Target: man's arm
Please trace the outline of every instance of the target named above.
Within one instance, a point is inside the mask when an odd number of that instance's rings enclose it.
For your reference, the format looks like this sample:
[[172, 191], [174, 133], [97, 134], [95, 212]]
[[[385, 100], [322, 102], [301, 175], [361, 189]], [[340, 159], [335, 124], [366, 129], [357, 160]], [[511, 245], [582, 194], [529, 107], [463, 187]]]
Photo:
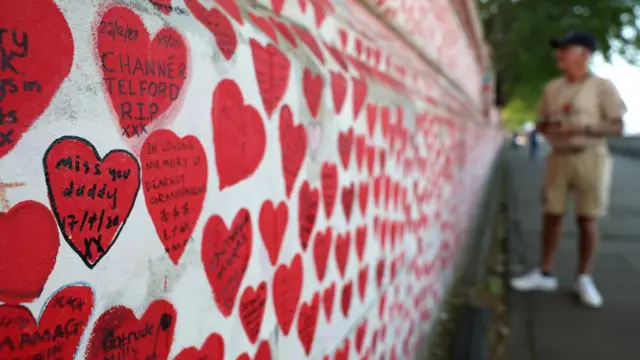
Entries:
[[609, 79], [603, 79], [602, 83], [600, 84], [601, 88], [599, 93], [601, 110], [602, 116], [602, 120], [600, 124], [591, 128], [587, 128], [586, 131], [587, 136], [600, 137], [615, 137], [621, 135], [624, 127], [623, 116], [627, 111], [626, 106], [614, 84]]

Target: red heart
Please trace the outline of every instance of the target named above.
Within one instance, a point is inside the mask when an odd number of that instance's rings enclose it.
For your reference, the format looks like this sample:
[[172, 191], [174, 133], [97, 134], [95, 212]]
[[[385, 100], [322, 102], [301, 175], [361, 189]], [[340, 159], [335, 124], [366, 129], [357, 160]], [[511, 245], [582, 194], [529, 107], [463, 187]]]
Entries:
[[359, 135], [357, 136], [356, 137], [356, 163], [359, 171], [362, 171], [362, 167], [364, 163], [365, 151], [366, 143], [366, 139], [363, 135]]
[[267, 199], [263, 204], [260, 211], [259, 226], [263, 241], [267, 250], [272, 265], [276, 265], [284, 237], [288, 220], [288, 208], [286, 202], [280, 202], [275, 209], [273, 202]]
[[335, 355], [334, 356], [334, 360], [349, 360], [350, 342], [348, 338], [346, 338], [341, 348], [336, 349]]
[[386, 152], [383, 148], [379, 149], [380, 166], [380, 170], [383, 174], [385, 172], [386, 162]]
[[[349, 68], [344, 58], [343, 53], [334, 46], [331, 45], [325, 42], [323, 42], [323, 43], [330, 54], [340, 67], [340, 68], [346, 72], [349, 72]], [[346, 80], [345, 78], [345, 90], [346, 88]]]
[[157, 9], [162, 13], [166, 15], [170, 15], [173, 9], [173, 8], [171, 4], [171, 0], [149, 0], [150, 3]]
[[273, 280], [273, 297], [275, 313], [280, 327], [285, 335], [288, 335], [295, 316], [303, 285], [303, 268], [301, 254], [296, 254], [293, 259], [290, 266], [284, 264], [280, 264], [275, 273]]
[[393, 259], [391, 263], [391, 268], [390, 272], [391, 280], [392, 282], [394, 280], [396, 276], [397, 268], [398, 264], [397, 259]]
[[356, 253], [360, 261], [363, 261], [365, 249], [366, 247], [367, 231], [367, 227], [368, 226], [365, 225], [358, 227], [356, 229], [356, 242], [355, 240]]
[[321, 74], [314, 74], [309, 68], [305, 68], [303, 75], [303, 90], [306, 102], [308, 106], [310, 113], [313, 118], [317, 118], [322, 98], [323, 80]]
[[[60, 243], [56, 221], [50, 210], [39, 202], [28, 200], [15, 205], [6, 213], [0, 211], [0, 248], [4, 249], [0, 253], [0, 301], [10, 304], [16, 304], [30, 302], [39, 297], [55, 265]], [[32, 226], [37, 222], [38, 226]]]
[[[270, 360], [272, 359], [271, 354], [271, 349], [269, 344], [267, 341], [263, 341], [259, 346], [257, 351], [253, 359], [254, 360]], [[250, 356], [246, 353], [242, 353], [237, 359], [238, 360], [252, 360]], [[209, 360], [208, 358], [206, 359], [199, 359], [202, 360]]]
[[377, 349], [378, 339], [379, 333], [378, 329], [377, 329], [373, 331], [371, 347], [371, 348], [374, 353]]
[[392, 198], [393, 200], [393, 205], [395, 209], [398, 209], [400, 195], [401, 187], [402, 184], [399, 182], [395, 182], [393, 190]]
[[338, 114], [341, 112], [346, 98], [347, 86], [347, 82], [345, 76], [338, 72], [331, 71], [330, 74], [331, 78], [332, 97], [334, 105], [335, 113]]
[[355, 38], [354, 48], [357, 58], [358, 56], [359, 58], [362, 53], [362, 49], [363, 45], [361, 39], [357, 38]]
[[[69, 74], [71, 69], [74, 55], [73, 37], [63, 14], [54, 2], [46, 0], [27, 0], [15, 2], [7, 2], [0, 13], [0, 22], [4, 30], [0, 35], [0, 42], [3, 46], [2, 59], [2, 90], [0, 114], [0, 158], [7, 154], [19, 141], [23, 135], [47, 108], [59, 87]], [[35, 13], [32, 9], [38, 9]]]
[[306, 12], [307, 4], [307, 0], [298, 0], [298, 3], [300, 8], [303, 14], [304, 13]]
[[388, 208], [388, 207], [390, 203], [391, 190], [393, 179], [388, 176], [385, 176], [384, 191], [384, 206]]
[[329, 323], [331, 318], [334, 304], [336, 285], [333, 281], [330, 285], [325, 288], [322, 299], [323, 301], [323, 305], [325, 316]]
[[216, 164], [219, 176], [219, 189], [222, 190], [227, 187], [234, 185], [252, 175], [263, 159], [266, 147], [266, 136], [263, 121], [256, 109], [250, 105], [245, 104], [242, 92], [235, 81], [230, 79], [223, 79], [217, 86], [213, 93], [212, 108], [211, 114], [214, 134], [213, 138], [216, 157]]
[[376, 282], [378, 289], [380, 289], [382, 285], [384, 280], [385, 266], [385, 259], [380, 259], [376, 267]]
[[341, 294], [341, 309], [344, 316], [344, 317], [348, 317], [349, 310], [350, 310], [352, 294], [352, 289], [353, 285], [351, 280], [350, 280], [345, 283], [344, 283]]
[[94, 300], [92, 289], [87, 286], [72, 285], [63, 288], [58, 291], [45, 303], [39, 319], [35, 319], [29, 309], [23, 306], [6, 304], [0, 305], [0, 318], [2, 322], [0, 358], [5, 359], [45, 359], [46, 354], [55, 351], [55, 358], [64, 359], [71, 359], [75, 357], [78, 346], [93, 310]]
[[320, 301], [318, 293], [315, 293], [310, 303], [308, 302], [303, 302], [300, 309], [297, 324], [298, 336], [307, 356], [310, 354], [315, 336], [319, 310], [319, 301]]
[[360, 298], [361, 301], [364, 301], [367, 287], [368, 277], [368, 266], [365, 266], [360, 269], [358, 276], [358, 291]]
[[353, 103], [354, 117], [354, 121], [356, 120], [363, 106], [366, 99], [367, 93], [367, 84], [365, 80], [361, 78], [357, 78], [352, 76], [353, 88]]
[[273, 12], [278, 15], [280, 15], [283, 9], [285, 2], [285, 0], [271, 0], [272, 8]]
[[[378, 315], [380, 320], [383, 320], [384, 318], [386, 303], [386, 294], [384, 294], [380, 297], [378, 307]], [[383, 340], [386, 336], [386, 327], [383, 327], [382, 333], [381, 336]]]
[[325, 277], [332, 240], [332, 233], [331, 228], [327, 228], [324, 232], [317, 232], [314, 241], [314, 247], [313, 251], [315, 268], [317, 277], [321, 283]]
[[366, 154], [367, 162], [367, 171], [370, 176], [373, 175], [375, 162], [376, 158], [375, 157], [376, 148], [373, 146], [368, 146], [366, 147], [367, 155]]
[[377, 176], [374, 180], [374, 188], [373, 192], [375, 205], [379, 207], [380, 201], [382, 184], [383, 176], [381, 175]]
[[250, 212], [244, 208], [239, 210], [234, 219], [229, 230], [223, 219], [217, 215], [210, 217], [205, 226], [203, 233], [201, 256], [205, 271], [211, 287], [215, 301], [223, 316], [227, 317], [231, 315], [240, 286], [250, 260], [252, 245], [252, 232]]
[[216, 0], [217, 3], [231, 16], [240, 24], [243, 24], [243, 18], [242, 18], [240, 10], [235, 0]]
[[[176, 104], [180, 104], [181, 93], [187, 77], [188, 64], [186, 43], [179, 32], [169, 27], [160, 28], [152, 40], [140, 17], [129, 8], [117, 6], [106, 11], [102, 17], [97, 36], [97, 48], [100, 58], [99, 65], [102, 71], [105, 89], [109, 96], [113, 110], [123, 131], [122, 135], [128, 138], [137, 137], [147, 132], [145, 128], [165, 113]], [[167, 116], [171, 117], [177, 108]]]
[[185, 4], [194, 16], [198, 20], [211, 32], [215, 39], [218, 48], [226, 60], [230, 60], [235, 53], [238, 43], [238, 38], [229, 19], [221, 11], [214, 7], [207, 9], [201, 4], [199, 0], [185, 0]]
[[340, 43], [343, 49], [346, 49], [348, 41], [348, 35], [347, 31], [343, 28], [340, 28], [338, 31]]
[[298, 216], [299, 226], [299, 236], [303, 250], [307, 249], [310, 237], [316, 221], [319, 203], [319, 193], [318, 189], [311, 189], [311, 188], [307, 180], [305, 180], [300, 188], [299, 199], [299, 212]]
[[287, 197], [290, 197], [292, 190], [306, 154], [307, 144], [307, 137], [305, 129], [302, 124], [294, 125], [293, 119], [293, 115], [289, 106], [285, 104], [280, 111], [280, 119], [279, 134], [283, 172]]
[[339, 182], [338, 177], [338, 170], [336, 165], [329, 163], [325, 162], [322, 166], [321, 173], [321, 182], [324, 204], [325, 213], [328, 220], [330, 218], [334, 210], [337, 193], [337, 190]]
[[274, 18], [270, 18], [270, 20], [278, 30], [285, 39], [289, 42], [292, 47], [297, 48], [297, 42], [290, 29], [287, 24]]
[[345, 170], [348, 169], [350, 161], [352, 149], [353, 139], [354, 133], [352, 128], [345, 132], [340, 132], [338, 138], [338, 148], [342, 164]]
[[267, 46], [263, 46], [254, 39], [250, 39], [250, 45], [254, 60], [254, 65], [259, 91], [267, 114], [270, 117], [281, 101], [288, 85], [291, 65], [289, 59], [277, 47], [272, 44], [268, 44]]
[[[164, 300], [156, 300], [150, 304], [142, 317], [138, 319], [132, 310], [124, 306], [114, 306], [103, 313], [96, 321], [86, 349], [85, 358], [89, 360], [107, 359], [116, 358], [124, 354], [133, 355], [141, 359], [167, 359], [172, 345], [177, 315], [176, 311], [172, 304]], [[128, 341], [130, 334], [137, 334], [137, 341]]]
[[387, 231], [387, 227], [388, 223], [386, 219], [382, 219], [384, 220], [381, 220], [380, 231], [380, 237], [381, 247], [384, 249], [386, 245], [386, 238], [388, 233]]
[[368, 103], [367, 106], [366, 110], [367, 118], [367, 127], [368, 133], [370, 138], [373, 139], [375, 134], [375, 128], [377, 117], [377, 105], [374, 103]]
[[132, 210], [140, 185], [140, 166], [132, 154], [124, 150], [112, 150], [102, 160], [93, 145], [83, 138], [68, 136], [64, 136], [54, 141], [47, 150], [44, 156], [45, 175], [51, 206], [63, 236], [67, 242], [89, 268], [93, 268], [111, 248], [117, 239]]
[[157, 233], [170, 259], [177, 265], [190, 239], [202, 209], [207, 187], [207, 160], [205, 150], [196, 136], [186, 136], [181, 139], [170, 130], [161, 129], [153, 132], [145, 141], [140, 156], [143, 169], [142, 176], [143, 188], [147, 209], [152, 219]]
[[368, 204], [369, 202], [369, 183], [365, 180], [359, 184], [358, 192], [359, 202], [359, 207], [363, 217], [366, 217]]
[[256, 15], [251, 12], [248, 12], [249, 17], [257, 27], [275, 43], [278, 44], [277, 34], [270, 21], [269, 17], [265, 17]]
[[364, 342], [364, 338], [366, 334], [368, 321], [365, 319], [358, 327], [356, 331], [355, 339], [355, 343], [354, 343], [356, 351], [359, 353], [362, 351]]
[[353, 183], [347, 187], [343, 187], [341, 195], [343, 210], [346, 219], [349, 223], [353, 208], [353, 202], [355, 194], [355, 187]]
[[291, 25], [294, 31], [305, 45], [324, 66], [325, 61], [324, 57], [318, 43], [314, 37], [310, 32], [303, 28], [295, 25]]
[[316, 22], [316, 28], [318, 28], [319, 29], [322, 25], [325, 19], [326, 15], [326, 10], [320, 2], [316, 1], [312, 1], [311, 4], [314, 9], [314, 13]]
[[335, 253], [336, 261], [341, 277], [345, 278], [346, 268], [350, 251], [351, 233], [347, 231], [346, 233], [342, 234], [338, 234], [336, 240]]
[[209, 360], [224, 360], [224, 340], [220, 334], [212, 333], [206, 340], [200, 349], [193, 347], [186, 348], [181, 351], [174, 360], [200, 360], [204, 359]]
[[255, 344], [260, 332], [261, 325], [264, 317], [265, 306], [267, 298], [267, 286], [265, 280], [259, 284], [255, 291], [251, 286], [246, 287], [240, 299], [239, 308], [239, 315], [241, 322], [249, 340], [253, 344]]
[[381, 110], [381, 121], [382, 135], [384, 140], [388, 141], [389, 139], [391, 125], [390, 116], [390, 109], [387, 107], [383, 107]]

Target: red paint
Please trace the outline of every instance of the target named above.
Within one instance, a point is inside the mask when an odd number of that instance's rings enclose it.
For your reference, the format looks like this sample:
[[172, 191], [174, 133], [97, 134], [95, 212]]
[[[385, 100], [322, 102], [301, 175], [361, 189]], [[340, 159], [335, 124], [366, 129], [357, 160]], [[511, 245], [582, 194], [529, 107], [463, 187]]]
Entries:
[[347, 231], [343, 234], [338, 234], [336, 240], [335, 253], [336, 263], [341, 277], [344, 279], [346, 272], [346, 268], [348, 261], [350, 251], [351, 237], [351, 233]]
[[366, 139], [364, 135], [357, 135], [355, 139], [356, 141], [356, 145], [355, 143], [356, 148], [355, 152], [356, 154], [356, 162], [358, 170], [361, 171], [364, 163], [365, 150], [366, 146]]
[[101, 158], [94, 146], [85, 139], [67, 136], [55, 140], [49, 147], [44, 156], [45, 175], [51, 206], [63, 236], [67, 242], [89, 268], [93, 268], [115, 243], [133, 207], [140, 185], [140, 166], [132, 154], [124, 150], [113, 150]]
[[341, 195], [342, 205], [347, 224], [350, 220], [353, 208], [353, 204], [355, 193], [355, 186], [353, 183], [348, 186], [342, 188]]
[[323, 54], [318, 43], [314, 37], [310, 32], [303, 28], [295, 25], [291, 25], [294, 31], [305, 45], [320, 62], [324, 65], [325, 62]]
[[287, 87], [289, 81], [291, 64], [287, 56], [271, 43], [264, 47], [254, 39], [250, 39], [250, 45], [254, 61], [254, 67], [260, 93], [265, 110], [270, 118], [273, 112], [281, 102]]
[[267, 287], [266, 282], [263, 281], [257, 286], [255, 290], [250, 286], [246, 287], [240, 298], [239, 309], [239, 314], [240, 320], [249, 340], [253, 344], [255, 344], [259, 335], [264, 315], [266, 301], [267, 299]]
[[292, 47], [297, 48], [297, 42], [290, 29], [287, 24], [272, 17], [270, 20], [276, 28]]
[[276, 31], [272, 25], [268, 17], [260, 16], [256, 15], [251, 12], [248, 12], [249, 17], [256, 26], [275, 43], [278, 44], [278, 40]]
[[338, 150], [343, 167], [345, 170], [349, 168], [349, 164], [350, 162], [353, 142], [354, 134], [353, 129], [350, 128], [347, 132], [340, 132], [338, 136]]
[[223, 219], [217, 215], [211, 216], [204, 227], [201, 254], [203, 265], [213, 293], [214, 299], [223, 316], [227, 317], [231, 315], [239, 289], [250, 260], [252, 245], [252, 230], [250, 213], [245, 209], [239, 209], [229, 229]]
[[343, 286], [341, 294], [341, 306], [342, 314], [343, 314], [345, 318], [349, 316], [348, 315], [350, 309], [352, 296], [353, 284], [351, 280], [349, 280], [343, 284]]
[[366, 293], [368, 278], [368, 266], [365, 265], [365, 266], [360, 269], [358, 275], [358, 293], [361, 301], [364, 301]]
[[287, 198], [290, 197], [292, 191], [299, 172], [306, 155], [307, 145], [307, 135], [304, 126], [301, 124], [294, 125], [293, 116], [289, 105], [285, 104], [280, 111], [279, 135], [283, 173]]
[[338, 170], [337, 165], [325, 162], [322, 166], [321, 173], [321, 181], [322, 191], [324, 203], [324, 208], [327, 219], [330, 219], [334, 209], [337, 195], [337, 191], [339, 182], [338, 177]]
[[[157, 300], [151, 303], [141, 318], [137, 318], [132, 310], [124, 306], [115, 306], [106, 311], [97, 319], [87, 346], [85, 356], [86, 360], [98, 360], [116, 358], [167, 359], [172, 345], [177, 315], [176, 311], [172, 304], [164, 300]], [[138, 333], [139, 337], [131, 337], [129, 333]]]
[[335, 113], [338, 114], [341, 112], [346, 98], [347, 86], [347, 82], [345, 76], [338, 72], [331, 71], [330, 76], [333, 102], [334, 106]]
[[365, 319], [358, 327], [356, 331], [354, 345], [356, 350], [359, 354], [363, 351], [364, 338], [366, 334], [367, 330], [368, 321]]
[[321, 74], [314, 74], [309, 68], [305, 68], [303, 75], [303, 90], [305, 99], [311, 115], [312, 117], [317, 119], [320, 108], [321, 101], [322, 99], [323, 81]]
[[273, 294], [274, 308], [277, 320], [285, 336], [288, 335], [295, 317], [302, 290], [303, 282], [303, 272], [302, 257], [297, 253], [288, 267], [286, 264], [280, 264], [274, 275], [273, 282]]
[[331, 322], [332, 313], [334, 304], [336, 285], [333, 281], [330, 285], [325, 288], [323, 294], [322, 298], [324, 311], [327, 322]]
[[35, 201], [27, 200], [14, 205], [7, 213], [0, 212], [0, 250], [0, 301], [10, 304], [16, 304], [33, 301], [40, 296], [41, 292], [55, 265], [60, 243], [56, 221], [51, 211], [44, 205]]
[[359, 261], [362, 262], [364, 259], [364, 254], [366, 246], [367, 234], [367, 225], [362, 225], [364, 226], [357, 227], [355, 231], [355, 241], [356, 253]]
[[279, 256], [281, 247], [283, 242], [288, 220], [288, 208], [286, 202], [280, 202], [276, 208], [272, 201], [268, 200], [263, 203], [260, 211], [259, 226], [263, 241], [266, 249], [268, 253], [271, 264], [275, 266]]
[[206, 340], [200, 349], [193, 347], [189, 347], [184, 349], [178, 354], [174, 360], [224, 360], [224, 348], [225, 350], [224, 339], [218, 333], [212, 333]]
[[319, 203], [319, 193], [318, 189], [312, 189], [306, 179], [300, 189], [298, 202], [299, 208], [298, 220], [299, 224], [299, 236], [302, 248], [306, 250], [308, 246], [310, 237], [316, 221]]
[[235, 53], [238, 43], [238, 38], [228, 17], [215, 7], [207, 10], [200, 2], [199, 0], [185, 0], [185, 4], [189, 9], [197, 20], [201, 22], [213, 35], [217, 46], [225, 59], [230, 60]]
[[367, 93], [367, 84], [365, 79], [352, 76], [353, 90], [353, 105], [354, 121], [356, 121], [366, 99]]
[[[198, 219], [201, 213], [207, 188], [207, 160], [205, 150], [196, 136], [186, 136], [181, 139], [170, 130], [161, 129], [153, 132], [145, 141], [140, 155], [143, 169], [142, 176], [143, 188], [147, 208], [152, 219], [157, 233], [165, 249], [173, 263], [177, 265], [190, 239]], [[188, 195], [178, 196], [173, 195], [186, 193], [188, 189]]]
[[[98, 65], [102, 71], [105, 89], [122, 130], [122, 135], [128, 138], [138, 137], [145, 134], [149, 125], [162, 116], [171, 118], [177, 109], [175, 105], [179, 105], [189, 70], [187, 45], [178, 30], [168, 27], [161, 28], [152, 39], [140, 16], [127, 7], [115, 6], [105, 12], [97, 29], [97, 37]], [[154, 72], [149, 71], [147, 64], [155, 64], [156, 68]], [[122, 26], [124, 30], [115, 30]], [[165, 116], [171, 108], [171, 113]]]
[[328, 228], [323, 232], [318, 231], [315, 236], [314, 243], [313, 254], [316, 273], [319, 282], [323, 281], [325, 276], [332, 242], [332, 232], [331, 228]]
[[348, 338], [346, 338], [341, 348], [336, 349], [335, 355], [334, 356], [334, 360], [349, 360], [350, 342]]
[[217, 3], [232, 17], [240, 24], [244, 24], [243, 19], [239, 8], [237, 4], [236, 5], [236, 0], [216, 0]]
[[212, 110], [211, 114], [214, 134], [213, 138], [216, 157], [216, 162], [219, 178], [219, 186], [220, 190], [238, 183], [253, 174], [261, 162], [265, 152], [266, 144], [266, 136], [263, 121], [257, 110], [250, 105], [245, 104], [242, 92], [235, 81], [230, 79], [224, 79], [217, 86], [213, 94]]
[[303, 302], [300, 309], [297, 324], [298, 336], [307, 356], [310, 354], [315, 336], [316, 332], [319, 309], [319, 303], [320, 301], [318, 293], [315, 293], [312, 298], [311, 302]]

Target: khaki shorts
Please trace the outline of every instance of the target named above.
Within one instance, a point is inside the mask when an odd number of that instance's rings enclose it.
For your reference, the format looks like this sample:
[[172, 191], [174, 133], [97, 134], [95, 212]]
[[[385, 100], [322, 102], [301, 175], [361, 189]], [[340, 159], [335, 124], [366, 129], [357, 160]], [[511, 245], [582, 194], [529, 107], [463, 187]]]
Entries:
[[552, 151], [547, 157], [546, 162], [543, 190], [543, 205], [545, 213], [552, 214], [561, 214], [565, 213], [568, 194], [573, 191], [575, 195], [575, 211], [578, 216], [599, 217], [606, 215], [608, 206], [612, 171], [612, 160], [607, 147], [594, 147], [579, 153], [565, 153]]

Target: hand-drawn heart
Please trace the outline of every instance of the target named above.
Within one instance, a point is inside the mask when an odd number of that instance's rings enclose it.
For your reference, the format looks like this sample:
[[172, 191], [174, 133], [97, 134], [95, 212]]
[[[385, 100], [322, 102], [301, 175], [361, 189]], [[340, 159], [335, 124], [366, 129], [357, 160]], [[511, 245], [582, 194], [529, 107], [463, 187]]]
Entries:
[[186, 348], [181, 351], [174, 360], [224, 360], [224, 348], [225, 350], [224, 339], [217, 333], [212, 333], [206, 340], [200, 349], [193, 347]]
[[374, 185], [373, 189], [374, 201], [376, 206], [379, 206], [381, 197], [382, 187], [383, 175], [378, 175], [374, 180]]
[[270, 20], [283, 37], [286, 39], [293, 48], [297, 48], [298, 45], [296, 40], [288, 25], [287, 24], [272, 17], [271, 16]]
[[386, 150], [382, 148], [380, 148], [379, 151], [380, 170], [381, 173], [384, 173], [386, 169]]
[[278, 49], [275, 45], [271, 44], [263, 46], [254, 39], [250, 39], [250, 45], [254, 61], [254, 67], [261, 98], [265, 108], [266, 113], [270, 117], [282, 100], [286, 91], [289, 81], [291, 64], [287, 56]]
[[309, 148], [312, 159], [316, 160], [318, 150], [320, 145], [322, 141], [322, 124], [318, 122], [312, 122], [307, 125], [308, 136], [309, 142]]
[[289, 106], [285, 104], [281, 109], [280, 114], [279, 137], [281, 152], [281, 156], [285, 186], [287, 197], [290, 197], [293, 188], [306, 154], [307, 142], [307, 134], [302, 124], [294, 125], [292, 112]]
[[143, 189], [147, 209], [153, 221], [157, 233], [170, 259], [177, 265], [189, 241], [201, 212], [207, 188], [207, 160], [205, 150], [196, 136], [186, 136], [181, 139], [171, 130], [161, 129], [155, 131], [148, 136], [144, 143], [140, 156], [143, 170], [142, 175]]
[[359, 296], [361, 301], [364, 301], [367, 288], [368, 280], [368, 266], [366, 265], [359, 270], [358, 277], [358, 290]]
[[[55, 3], [47, 0], [27, 0], [3, 4], [0, 14], [0, 22], [4, 31], [1, 36], [4, 41], [2, 51], [2, 89], [0, 97], [0, 146], [0, 159], [12, 150], [35, 121], [46, 110], [61, 84], [68, 76], [72, 66], [74, 54], [73, 36], [63, 14]], [[32, 9], [38, 9], [35, 13]]]
[[325, 288], [322, 297], [324, 311], [327, 322], [331, 322], [332, 313], [334, 304], [336, 285], [334, 281], [330, 285]]
[[[96, 321], [86, 349], [85, 358], [89, 360], [94, 360], [116, 358], [124, 353], [129, 354], [136, 354], [137, 358], [146, 359], [154, 358], [161, 359], [167, 359], [172, 345], [177, 317], [176, 311], [172, 304], [164, 300], [156, 300], [150, 304], [142, 317], [138, 319], [132, 310], [124, 306], [115, 306], [104, 312]], [[123, 339], [130, 339], [131, 334], [137, 334], [136, 341], [127, 341], [126, 346], [122, 343]]]
[[217, 3], [235, 20], [240, 24], [242, 25], [244, 23], [243, 20], [240, 10], [236, 2], [236, 0], [216, 0]]
[[338, 72], [330, 71], [330, 77], [332, 93], [332, 97], [334, 105], [334, 108], [336, 115], [341, 112], [346, 98], [347, 86], [347, 82], [345, 76]]
[[321, 175], [321, 182], [324, 204], [325, 214], [328, 221], [330, 219], [334, 209], [337, 193], [338, 185], [339, 185], [337, 165], [330, 163], [326, 162], [322, 164]]
[[280, 202], [276, 209], [272, 201], [268, 200], [263, 203], [261, 208], [259, 220], [259, 226], [263, 241], [272, 265], [276, 265], [277, 261], [284, 238], [288, 220], [288, 208], [286, 202]]
[[6, 213], [0, 211], [0, 248], [4, 250], [0, 252], [0, 301], [9, 304], [15, 304], [31, 302], [40, 296], [41, 292], [55, 265], [60, 244], [56, 221], [51, 211], [44, 205], [36, 201], [26, 200], [16, 204]]
[[76, 355], [79, 343], [92, 313], [94, 302], [93, 292], [89, 286], [71, 285], [58, 290], [44, 305], [39, 320], [36, 320], [29, 309], [21, 305], [14, 305], [6, 304], [0, 305], [0, 319], [2, 319], [2, 340], [0, 348], [0, 359], [44, 359], [43, 355], [55, 348], [55, 357], [62, 359], [73, 359]]
[[188, 52], [186, 42], [178, 31], [169, 27], [161, 28], [152, 39], [141, 18], [132, 10], [126, 7], [114, 6], [107, 10], [102, 17], [100, 25], [97, 30], [97, 48], [100, 68], [102, 72], [105, 90], [109, 97], [114, 112], [122, 130], [122, 135], [128, 138], [139, 137], [147, 133], [147, 128], [158, 118], [167, 114], [170, 119], [177, 110], [189, 71]]
[[343, 167], [345, 170], [348, 169], [351, 157], [352, 147], [353, 143], [354, 133], [352, 127], [348, 131], [344, 132], [340, 132], [338, 138], [338, 149]]
[[364, 163], [366, 142], [366, 138], [362, 135], [359, 135], [355, 137], [356, 142], [355, 146], [356, 160], [358, 171], [362, 171], [362, 168]]
[[377, 104], [371, 102], [367, 104], [366, 112], [367, 120], [367, 128], [369, 137], [372, 141], [374, 139], [376, 122], [377, 118]]
[[307, 30], [303, 28], [296, 25], [292, 25], [293, 31], [297, 34], [300, 39], [305, 45], [320, 62], [324, 65], [325, 63], [324, 57], [321, 49], [318, 43], [312, 34]]
[[346, 319], [347, 317], [350, 309], [352, 296], [353, 284], [351, 280], [349, 280], [343, 284], [343, 286], [341, 294], [341, 307], [342, 313]]
[[285, 4], [285, 0], [271, 0], [271, 4], [273, 12], [277, 15], [281, 15], [281, 13], [283, 9]]
[[285, 336], [288, 335], [295, 317], [303, 286], [303, 271], [302, 258], [300, 254], [296, 254], [293, 259], [290, 266], [284, 264], [280, 264], [274, 275], [273, 282], [273, 298], [276, 317], [281, 329]]
[[43, 160], [45, 176], [51, 206], [63, 236], [67, 242], [89, 268], [93, 268], [106, 254], [116, 241], [131, 211], [140, 187], [140, 166], [132, 154], [124, 150], [112, 150], [102, 159], [93, 145], [83, 138], [68, 136], [63, 136], [52, 143], [46, 151]]
[[235, 53], [238, 43], [238, 39], [232, 24], [226, 15], [224, 15], [221, 11], [214, 7], [207, 9], [203, 6], [199, 0], [185, 0], [185, 4], [197, 20], [201, 22], [212, 34], [215, 38], [216, 44], [221, 53], [226, 60], [230, 60]]
[[322, 101], [323, 89], [323, 79], [321, 74], [314, 74], [311, 69], [305, 68], [303, 75], [303, 91], [305, 99], [311, 115], [315, 119], [317, 119], [320, 108], [320, 105]]
[[256, 26], [276, 44], [279, 43], [276, 31], [270, 22], [269, 17], [265, 17], [256, 15], [251, 12], [248, 12], [249, 17]]
[[319, 305], [320, 299], [318, 293], [315, 293], [312, 298], [311, 302], [303, 302], [300, 309], [298, 317], [297, 326], [298, 336], [307, 356], [310, 354], [315, 336], [320, 304]]
[[350, 220], [353, 208], [353, 202], [355, 194], [355, 186], [352, 182], [350, 185], [342, 188], [341, 193], [342, 205], [347, 224]]
[[351, 233], [348, 231], [343, 234], [338, 234], [336, 239], [335, 254], [336, 263], [341, 277], [344, 279], [350, 251], [351, 237]]
[[341, 348], [337, 348], [334, 356], [334, 360], [347, 360], [349, 359], [350, 345], [350, 339], [346, 338]]
[[367, 228], [366, 224], [356, 228], [355, 244], [357, 257], [358, 257], [359, 261], [363, 261], [364, 257], [365, 247], [366, 249], [367, 232]]
[[264, 281], [257, 286], [255, 291], [252, 287], [247, 286], [241, 296], [239, 306], [239, 315], [241, 322], [249, 340], [253, 344], [255, 344], [260, 333], [267, 297], [267, 283]]
[[318, 189], [312, 189], [306, 179], [302, 185], [299, 192], [299, 212], [298, 216], [299, 226], [299, 236], [303, 250], [303, 251], [307, 249], [310, 237], [316, 221], [319, 203], [319, 193]]
[[219, 176], [219, 189], [222, 190], [250, 177], [256, 170], [262, 161], [266, 147], [266, 134], [262, 118], [256, 109], [249, 105], [245, 104], [241, 90], [236, 82], [230, 79], [223, 79], [214, 90], [211, 116], [213, 124], [216, 164]]
[[370, 177], [371, 176], [372, 176], [374, 172], [374, 167], [376, 158], [375, 157], [376, 153], [376, 149], [375, 146], [366, 146], [366, 151], [367, 167], [367, 171]]
[[[253, 359], [246, 353], [241, 354], [237, 359], [238, 360], [270, 360], [272, 359], [271, 354], [271, 349], [268, 341], [265, 340], [260, 344]], [[209, 360], [207, 359], [198, 359], [201, 360]]]
[[313, 253], [316, 272], [317, 277], [319, 282], [323, 281], [325, 276], [332, 242], [332, 232], [331, 228], [328, 228], [323, 232], [318, 231], [315, 236]]
[[354, 118], [354, 122], [356, 121], [366, 99], [367, 93], [367, 84], [365, 79], [352, 76], [353, 88], [353, 104]]
[[377, 264], [376, 269], [376, 284], [378, 288], [379, 289], [380, 289], [382, 285], [384, 280], [385, 268], [385, 261], [384, 259], [380, 259]]
[[223, 316], [227, 317], [231, 315], [239, 289], [249, 263], [252, 247], [252, 230], [250, 212], [244, 208], [239, 210], [234, 219], [229, 230], [223, 219], [217, 215], [210, 217], [205, 226], [203, 233], [201, 256], [207, 277], [216, 303]]
[[358, 189], [358, 201], [360, 210], [363, 217], [366, 217], [367, 213], [367, 210], [369, 202], [369, 182], [365, 180], [360, 183]]

